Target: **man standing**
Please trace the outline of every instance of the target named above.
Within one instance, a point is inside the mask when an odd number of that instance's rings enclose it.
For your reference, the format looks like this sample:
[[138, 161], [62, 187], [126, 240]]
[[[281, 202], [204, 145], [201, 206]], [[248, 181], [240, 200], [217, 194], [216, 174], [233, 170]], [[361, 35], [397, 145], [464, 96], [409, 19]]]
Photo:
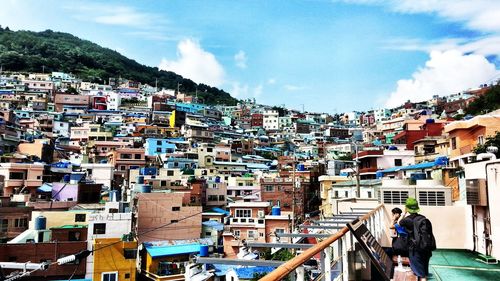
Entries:
[[428, 219], [424, 216], [419, 214], [419, 206], [417, 200], [414, 198], [407, 198], [405, 205], [406, 212], [411, 214], [400, 221], [400, 225], [405, 228], [410, 237], [409, 246], [409, 254], [410, 266], [414, 274], [419, 277], [419, 280], [423, 281], [427, 281], [427, 277], [429, 274], [429, 262], [432, 255], [432, 251], [436, 249], [436, 245], [432, 230], [432, 225]]

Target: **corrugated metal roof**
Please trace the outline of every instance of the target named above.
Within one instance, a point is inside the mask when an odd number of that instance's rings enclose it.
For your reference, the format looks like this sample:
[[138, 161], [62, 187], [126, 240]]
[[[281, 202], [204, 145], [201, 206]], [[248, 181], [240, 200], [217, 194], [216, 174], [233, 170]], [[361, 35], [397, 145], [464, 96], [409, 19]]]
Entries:
[[156, 246], [146, 247], [146, 249], [149, 255], [153, 258], [161, 257], [178, 255], [195, 253], [199, 253], [200, 251], [201, 244], [184, 244], [182, 245], [159, 246]]

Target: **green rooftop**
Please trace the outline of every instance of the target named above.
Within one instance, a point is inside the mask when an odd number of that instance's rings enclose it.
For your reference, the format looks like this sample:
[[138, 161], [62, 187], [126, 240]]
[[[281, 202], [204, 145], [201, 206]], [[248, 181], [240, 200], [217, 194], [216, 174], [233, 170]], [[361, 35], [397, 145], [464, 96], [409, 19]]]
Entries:
[[64, 226], [53, 227], [50, 229], [63, 229], [80, 228], [87, 228], [87, 225], [62, 225]]
[[430, 275], [428, 280], [433, 280], [442, 281], [446, 280], [461, 281], [500, 280], [500, 264], [486, 264], [477, 260], [479, 254], [464, 250], [445, 250], [441, 249], [433, 252], [433, 255], [430, 261], [430, 270], [429, 268]]

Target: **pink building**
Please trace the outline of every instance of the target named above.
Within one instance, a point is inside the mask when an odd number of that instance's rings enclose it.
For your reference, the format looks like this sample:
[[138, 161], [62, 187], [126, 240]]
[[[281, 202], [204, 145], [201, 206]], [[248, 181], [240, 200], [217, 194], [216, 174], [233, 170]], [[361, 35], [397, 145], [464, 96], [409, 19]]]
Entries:
[[[139, 234], [143, 232], [159, 228], [144, 235], [139, 235], [138, 239], [141, 243], [149, 241], [185, 239], [193, 239], [200, 238], [202, 229], [202, 206], [188, 206], [185, 194], [183, 193], [136, 193], [137, 206], [137, 230]], [[157, 228], [163, 225], [166, 227]]]
[[3, 181], [4, 184], [3, 191], [4, 196], [8, 196], [17, 193], [25, 192], [34, 195], [36, 194], [36, 189], [41, 186], [43, 182], [42, 180], [44, 168], [43, 164], [15, 163], [2, 163], [0, 166], [0, 181]]

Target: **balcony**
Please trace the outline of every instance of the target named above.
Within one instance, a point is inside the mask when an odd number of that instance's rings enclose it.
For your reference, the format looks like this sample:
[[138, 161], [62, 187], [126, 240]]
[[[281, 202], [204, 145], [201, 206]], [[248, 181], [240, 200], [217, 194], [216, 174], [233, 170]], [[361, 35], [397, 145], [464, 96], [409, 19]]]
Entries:
[[[381, 150], [372, 150], [368, 151], [362, 151], [358, 152], [358, 159], [360, 159], [370, 157], [379, 157], [383, 156], [384, 152]], [[356, 155], [353, 155], [353, 159], [356, 159]]]
[[359, 173], [361, 174], [372, 173], [376, 173], [378, 170], [378, 168], [374, 167], [370, 167], [366, 168], [363, 168], [359, 169]]

